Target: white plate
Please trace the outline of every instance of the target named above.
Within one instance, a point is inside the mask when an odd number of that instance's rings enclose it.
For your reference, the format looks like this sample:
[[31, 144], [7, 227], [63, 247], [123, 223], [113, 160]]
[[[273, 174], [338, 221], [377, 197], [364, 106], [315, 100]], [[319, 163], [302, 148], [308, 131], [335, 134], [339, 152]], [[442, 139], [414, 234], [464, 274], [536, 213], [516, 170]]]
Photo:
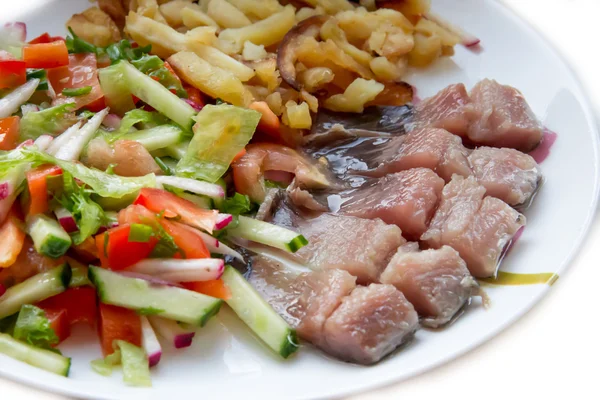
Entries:
[[[375, 366], [364, 367], [338, 362], [307, 346], [289, 361], [284, 362], [271, 355], [230, 313], [224, 312], [200, 331], [190, 349], [166, 352], [160, 364], [153, 372], [153, 389], [136, 389], [123, 386], [119, 372], [109, 379], [91, 372], [88, 361], [100, 357], [99, 343], [89, 331], [77, 332], [60, 347], [73, 361], [70, 379], [62, 378], [0, 355], [0, 373], [16, 380], [48, 390], [80, 397], [134, 399], [159, 399], [190, 396], [193, 392], [199, 397], [282, 399], [330, 398], [379, 386], [410, 377], [452, 359], [484, 342], [518, 319], [550, 289], [547, 285], [514, 287], [494, 287], [487, 289], [493, 305], [487, 312], [476, 304], [457, 322], [442, 332], [419, 331], [413, 343]], [[469, 87], [482, 78], [489, 77], [521, 89], [535, 112], [551, 130], [558, 132], [558, 139], [549, 157], [541, 166], [547, 179], [532, 207], [527, 211], [528, 225], [523, 235], [504, 261], [502, 270], [522, 273], [553, 272], [562, 274], [575, 253], [588, 229], [595, 207], [598, 189], [598, 153], [597, 132], [590, 108], [578, 82], [566, 64], [538, 34], [498, 3], [490, 0], [433, 1], [434, 10], [482, 38], [484, 51], [478, 55], [458, 47], [456, 56], [440, 63], [429, 71], [411, 77], [410, 81], [418, 87], [420, 97], [428, 96], [450, 83], [463, 82]], [[28, 23], [30, 38], [47, 31], [53, 34], [64, 33], [64, 23], [71, 14], [90, 6], [86, 0], [31, 0], [19, 2], [19, 12], [3, 1], [0, 19], [23, 20]]]

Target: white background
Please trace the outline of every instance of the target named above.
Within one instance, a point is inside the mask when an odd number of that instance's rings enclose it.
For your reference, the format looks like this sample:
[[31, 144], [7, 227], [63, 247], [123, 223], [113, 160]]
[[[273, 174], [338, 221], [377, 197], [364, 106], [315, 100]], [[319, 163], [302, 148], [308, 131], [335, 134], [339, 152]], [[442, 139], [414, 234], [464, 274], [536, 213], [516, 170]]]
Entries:
[[[522, 319], [503, 333], [474, 351], [446, 365], [404, 382], [372, 392], [354, 396], [348, 400], [425, 399], [442, 397], [446, 399], [482, 398], [486, 400], [503, 399], [600, 399], [600, 370], [597, 365], [600, 354], [600, 336], [598, 320], [600, 264], [600, 220], [597, 216], [596, 221], [582, 250], [567, 272], [553, 286], [548, 296]], [[600, 115], [600, 0], [503, 0], [512, 8], [529, 21], [553, 43], [568, 60], [580, 78], [595, 106], [596, 115]], [[45, 400], [65, 399], [65, 397], [47, 394], [0, 378], [0, 399]], [[7, 0], [1, 0], [1, 8], [10, 7]]]

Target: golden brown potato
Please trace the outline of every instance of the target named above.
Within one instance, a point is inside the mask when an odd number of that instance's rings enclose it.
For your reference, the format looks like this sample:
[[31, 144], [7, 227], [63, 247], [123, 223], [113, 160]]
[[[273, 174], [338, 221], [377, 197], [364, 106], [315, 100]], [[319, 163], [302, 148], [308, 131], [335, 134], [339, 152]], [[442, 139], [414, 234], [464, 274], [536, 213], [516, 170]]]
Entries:
[[227, 0], [232, 4], [238, 9], [243, 12], [246, 16], [251, 17], [258, 19], [264, 19], [272, 15], [281, 11], [284, 7], [276, 0]]
[[269, 92], [273, 92], [277, 88], [278, 88], [281, 82], [279, 71], [277, 71], [277, 64], [275, 56], [247, 63], [251, 67], [252, 67], [260, 84], [268, 88]]
[[334, 75], [333, 71], [329, 68], [323, 67], [312, 67], [314, 68], [309, 68], [299, 73], [299, 77], [300, 81], [305, 89], [309, 92], [314, 92], [320, 89], [327, 84], [332, 82], [334, 79]]
[[319, 15], [323, 15], [327, 14], [325, 12], [321, 7], [318, 6], [314, 8], [308, 7], [303, 7], [299, 9], [296, 13], [296, 22], [300, 22], [313, 16]]
[[242, 51], [243, 45], [247, 40], [257, 45], [263, 45], [267, 47], [278, 43], [295, 24], [295, 14], [293, 6], [286, 6], [279, 12], [270, 16], [265, 19], [245, 27], [234, 29], [226, 29], [221, 32], [219, 39], [230, 42], [234, 45], [238, 52]]
[[123, 28], [125, 24], [125, 18], [129, 10], [127, 2], [120, 0], [98, 0], [98, 7], [103, 11], [108, 14], [115, 23], [119, 29]]
[[243, 59], [249, 61], [255, 61], [263, 59], [268, 57], [268, 54], [263, 45], [256, 45], [249, 41], [245, 41], [243, 49], [242, 54]]
[[[182, 14], [184, 9], [189, 9], [201, 12], [200, 6], [187, 0], [173, 0], [160, 5], [159, 9], [161, 13], [169, 25], [174, 28], [177, 28], [184, 25], [183, 18]], [[191, 29], [197, 26], [189, 27]]]
[[120, 40], [121, 36], [120, 32], [116, 24], [107, 13], [96, 7], [92, 7], [79, 14], [75, 14], [67, 21], [66, 26], [71, 28], [79, 37], [99, 47], [105, 47]]
[[388, 82], [384, 84], [385, 88], [373, 100], [366, 103], [365, 107], [378, 105], [381, 106], [401, 106], [413, 101], [413, 89], [411, 85], [405, 82], [393, 83], [395, 82]]
[[350, 10], [354, 9], [354, 6], [349, 1], [345, 0], [302, 0], [313, 7], [321, 7], [325, 12], [329, 14], [334, 15], [339, 11]]
[[324, 107], [332, 111], [362, 113], [366, 103], [376, 98], [378, 94], [384, 90], [384, 85], [374, 80], [367, 80], [360, 78], [358, 78], [347, 87], [343, 94], [334, 95], [324, 101]]
[[455, 46], [460, 42], [460, 38], [454, 34], [450, 32], [433, 22], [429, 20], [422, 18], [415, 26], [415, 31], [429, 37], [435, 35], [439, 36], [441, 40], [442, 46], [451, 47]]
[[413, 29], [413, 25], [404, 15], [397, 11], [389, 9], [380, 9], [374, 12], [368, 12], [363, 8], [358, 8], [351, 11], [344, 11], [337, 14], [336, 18], [341, 29], [345, 32], [349, 42], [354, 44], [363, 42], [369, 38], [373, 32], [381, 30], [385, 27], [389, 27], [393, 26], [403, 30], [405, 33], [412, 33]]
[[414, 48], [414, 43], [413, 34], [404, 32], [403, 30], [395, 26], [388, 25], [384, 25], [372, 33], [366, 44], [369, 50], [379, 55], [386, 57], [398, 57], [408, 53]]
[[137, 13], [145, 17], [147, 17], [164, 24], [167, 24], [166, 19], [162, 15], [159, 9], [158, 4], [156, 0], [137, 0], [138, 4]]
[[237, 77], [231, 72], [212, 65], [192, 52], [186, 51], [175, 54], [168, 58], [168, 62], [174, 69], [180, 78], [189, 84], [197, 88], [208, 95], [214, 98], [220, 98], [229, 103], [240, 106], [247, 106], [252, 100], [252, 95]]
[[406, 71], [406, 63], [403, 58], [395, 63], [390, 61], [385, 57], [375, 57], [370, 63], [370, 67], [376, 77], [380, 81], [399, 81]]
[[182, 22], [187, 28], [192, 29], [198, 27], [205, 26], [209, 26], [217, 28], [217, 30], [221, 28], [219, 26], [216, 22], [200, 9], [189, 8], [187, 7], [181, 10], [181, 16]]
[[308, 106], [311, 112], [316, 113], [318, 112], [318, 109], [319, 103], [317, 98], [309, 93], [305, 90], [300, 91], [300, 99], [304, 100]]
[[431, 0], [386, 0], [384, 1], [378, 1], [377, 4], [379, 8], [385, 8], [397, 10], [412, 20], [426, 13], [430, 10], [431, 4]]
[[345, 32], [339, 27], [335, 18], [331, 18], [323, 24], [320, 31], [320, 35], [323, 40], [332, 40], [335, 44], [337, 46], [363, 66], [368, 67], [373, 58], [370, 53], [359, 49], [348, 42]]
[[308, 104], [305, 101], [298, 105], [296, 102], [289, 100], [285, 105], [281, 119], [283, 123], [291, 128], [298, 129], [309, 129], [312, 125], [312, 121]]
[[283, 105], [282, 100], [281, 93], [280, 93], [276, 91], [266, 96], [265, 100], [270, 109], [278, 116], [282, 115], [283, 109]]
[[178, 32], [169, 26], [158, 22], [150, 18], [131, 12], [126, 19], [126, 25], [125, 29], [129, 36], [141, 46], [152, 45], [152, 53], [157, 55], [162, 58], [166, 58], [179, 51], [187, 50], [187, 42], [188, 38], [183, 34]]
[[420, 33], [415, 33], [414, 38], [415, 45], [412, 51], [408, 55], [408, 59], [409, 65], [416, 67], [426, 67], [432, 63], [442, 55], [442, 40], [439, 35], [426, 36]]
[[230, 72], [243, 82], [250, 80], [255, 74], [254, 70], [243, 63], [211, 46], [202, 44], [198, 44], [189, 46], [187, 47], [206, 61], [215, 66], [221, 68]]
[[252, 21], [241, 11], [232, 4], [224, 0], [211, 0], [208, 4], [207, 14], [223, 28], [240, 28], [246, 26], [251, 25]]

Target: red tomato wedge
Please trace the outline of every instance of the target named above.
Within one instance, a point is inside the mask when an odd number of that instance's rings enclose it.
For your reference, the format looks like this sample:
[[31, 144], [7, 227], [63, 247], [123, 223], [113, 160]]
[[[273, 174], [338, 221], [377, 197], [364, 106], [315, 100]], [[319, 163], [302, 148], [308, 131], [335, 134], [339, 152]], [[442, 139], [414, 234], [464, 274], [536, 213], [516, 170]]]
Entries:
[[106, 356], [114, 352], [113, 345], [114, 340], [123, 340], [128, 342], [137, 346], [141, 346], [142, 333], [140, 317], [134, 311], [119, 307], [100, 303], [99, 308], [99, 323], [98, 327], [103, 355]]
[[43, 69], [54, 68], [64, 66], [69, 64], [69, 56], [66, 44], [63, 40], [53, 41], [55, 42], [31, 44], [24, 47], [22, 51], [23, 60], [26, 64], [27, 68], [45, 68]]
[[[191, 86], [183, 86], [186, 91], [188, 95], [188, 100], [192, 102], [198, 107], [203, 107], [206, 103], [202, 94], [199, 89], [196, 88]], [[165, 65], [166, 67], [166, 62]]]
[[152, 188], [143, 188], [134, 202], [134, 204], [142, 205], [151, 211], [157, 213], [164, 212], [166, 217], [179, 216], [184, 223], [188, 225], [193, 226], [211, 233], [214, 229], [218, 213], [218, 210], [206, 210], [199, 207], [189, 201], [179, 197], [174, 194], [164, 190]]
[[224, 283], [220, 278], [216, 280], [207, 281], [191, 282], [181, 284], [187, 289], [213, 297], [218, 298], [225, 300], [229, 299], [231, 297], [231, 293], [228, 287]]
[[93, 327], [96, 324], [97, 314], [96, 293], [95, 288], [84, 286], [83, 287], [71, 288], [57, 295], [42, 301], [37, 306], [43, 309], [47, 312], [52, 311], [56, 312], [65, 311], [69, 325], [81, 322], [85, 323]]
[[16, 261], [23, 247], [25, 240], [25, 234], [21, 227], [22, 223], [15, 208], [17, 206], [13, 204], [13, 207], [0, 227], [0, 269], [12, 266]]
[[276, 114], [270, 109], [266, 102], [262, 101], [252, 102], [249, 106], [250, 109], [260, 112], [262, 115], [258, 125], [258, 130], [262, 131], [272, 137], [279, 139], [281, 135], [280, 134], [280, 121]]
[[58, 41], [62, 41], [66, 40], [62, 37], [58, 36], [50, 36], [48, 32], [46, 32], [28, 42], [30, 44], [50, 43], [53, 42]]
[[45, 165], [41, 166], [30, 170], [26, 173], [27, 181], [30, 197], [30, 203], [28, 213], [30, 215], [48, 212], [48, 194], [47, 177], [51, 176], [62, 175], [62, 170], [59, 166]]
[[69, 322], [67, 316], [67, 312], [64, 310], [56, 310], [52, 309], [48, 310], [44, 309], [45, 314], [50, 323], [50, 327], [52, 328], [59, 340], [59, 344], [65, 340], [70, 336], [71, 331]]
[[114, 270], [122, 270], [148, 257], [156, 245], [157, 241], [156, 237], [152, 237], [146, 242], [130, 242], [129, 239], [131, 228], [130, 224], [124, 224], [106, 231], [96, 236], [95, 238], [99, 256], [102, 266]]
[[13, 88], [21, 85], [26, 82], [26, 64], [24, 61], [16, 60], [0, 60], [0, 89]]
[[193, 259], [202, 258], [209, 258], [210, 254], [202, 238], [196, 229], [180, 223], [160, 218], [154, 213], [143, 206], [138, 204], [134, 204], [129, 206], [119, 212], [118, 217], [119, 224], [144, 223], [149, 223], [155, 221], [161, 224], [163, 228], [173, 239], [175, 243], [185, 254], [185, 258]]
[[[84, 54], [70, 54], [68, 57], [68, 65], [58, 68], [53, 68], [48, 70], [48, 80], [57, 94], [57, 99], [52, 103], [55, 105], [73, 101], [77, 109], [87, 106], [91, 106], [98, 111], [102, 109], [104, 104], [103, 95], [98, 79], [96, 55], [92, 53], [86, 53]], [[85, 95], [73, 97], [69, 97], [62, 94], [63, 89], [70, 88], [78, 88], [92, 86], [91, 92]]]
[[[19, 134], [20, 118], [17, 116], [13, 116], [0, 119], [0, 150], [11, 150], [15, 148], [17, 143]], [[0, 75], [1, 77], [1, 70]]]

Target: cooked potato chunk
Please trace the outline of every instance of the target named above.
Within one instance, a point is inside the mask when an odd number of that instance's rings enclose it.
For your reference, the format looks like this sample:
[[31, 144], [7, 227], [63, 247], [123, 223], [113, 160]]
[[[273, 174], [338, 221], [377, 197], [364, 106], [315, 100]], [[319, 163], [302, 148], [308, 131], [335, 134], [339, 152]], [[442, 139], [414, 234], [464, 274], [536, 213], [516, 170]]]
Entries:
[[219, 29], [219, 25], [211, 18], [205, 13], [199, 9], [190, 8], [186, 8], [182, 9], [181, 14], [182, 22], [187, 28], [192, 29], [197, 27], [206, 26], [210, 26]]
[[368, 67], [373, 57], [367, 52], [359, 49], [348, 42], [345, 32], [339, 27], [335, 18], [331, 18], [322, 25], [320, 32], [321, 38], [324, 40], [332, 40], [336, 45], [362, 65]]
[[265, 99], [266, 102], [269, 107], [275, 114], [279, 116], [283, 113], [283, 109], [282, 98], [280, 93], [276, 91], [268, 95]]
[[245, 60], [250, 61], [255, 61], [260, 60], [266, 58], [268, 54], [263, 45], [256, 45], [249, 41], [245, 41], [242, 56]]
[[319, 104], [317, 98], [309, 93], [305, 90], [300, 91], [300, 99], [304, 100], [308, 105], [311, 112], [316, 113], [317, 113]]
[[318, 6], [314, 8], [308, 7], [304, 7], [300, 9], [296, 12], [296, 21], [299, 22], [309, 18], [313, 16], [326, 14], [324, 10], [320, 7]]
[[225, 0], [211, 0], [208, 5], [207, 14], [221, 26], [225, 28], [238, 28], [251, 25], [252, 21], [242, 12], [233, 5]]
[[310, 68], [298, 73], [304, 88], [309, 92], [314, 92], [318, 90], [327, 84], [333, 81], [334, 77], [334, 73], [330, 68], [322, 67], [313, 67], [315, 68]]
[[[184, 9], [191, 9], [196, 11], [201, 12], [201, 8], [196, 4], [186, 0], [174, 0], [165, 3], [159, 6], [159, 10], [169, 25], [175, 28], [179, 27], [184, 25], [183, 18], [182, 14]], [[192, 27], [187, 27], [191, 29], [197, 26]]]
[[438, 35], [426, 36], [420, 33], [416, 33], [414, 36], [414, 40], [415, 44], [413, 49], [408, 56], [409, 65], [416, 67], [425, 67], [429, 65], [441, 56], [442, 52], [442, 40]]
[[297, 59], [309, 67], [324, 66], [329, 61], [345, 70], [354, 72], [367, 79], [374, 78], [370, 69], [360, 64], [353, 58], [347, 54], [331, 40], [321, 42], [317, 42], [313, 37], [306, 37], [296, 49]]
[[421, 19], [415, 26], [415, 31], [429, 37], [436, 35], [440, 37], [443, 46], [452, 47], [456, 45], [460, 42], [460, 38], [454, 34], [450, 32], [433, 22], [425, 19]]
[[272, 15], [265, 19], [245, 27], [234, 29], [224, 29], [218, 37], [222, 40], [230, 41], [236, 48], [238, 52], [242, 50], [243, 45], [246, 41], [250, 41], [254, 44], [268, 46], [278, 43], [295, 24], [295, 14], [293, 6], [288, 5], [281, 11]]
[[160, 11], [156, 0], [137, 0], [138, 4], [137, 13], [141, 15], [152, 19], [163, 24], [167, 24], [166, 20]]
[[413, 25], [404, 15], [397, 11], [388, 9], [379, 9], [374, 12], [368, 12], [363, 8], [358, 8], [351, 11], [344, 11], [337, 14], [336, 18], [341, 29], [345, 32], [348, 39], [351, 43], [362, 42], [368, 39], [374, 31], [383, 30], [384, 27], [393, 26], [401, 29], [407, 33], [413, 32]]
[[396, 81], [400, 80], [402, 76], [405, 72], [405, 64], [402, 60], [395, 63], [393, 63], [385, 57], [375, 57], [370, 63], [370, 67], [373, 72], [378, 80], [385, 81]]
[[224, 53], [217, 49], [217, 48], [202, 44], [188, 46], [190, 50], [191, 50], [206, 61], [215, 66], [221, 68], [230, 72], [243, 82], [250, 80], [255, 74], [254, 70], [241, 62]]
[[384, 85], [374, 80], [367, 80], [360, 78], [358, 78], [347, 87], [343, 94], [334, 95], [324, 101], [324, 106], [329, 110], [341, 112], [349, 112], [362, 113], [364, 109], [364, 104], [376, 98], [378, 94], [384, 90]]
[[309, 129], [312, 125], [312, 121], [308, 104], [305, 101], [298, 105], [296, 102], [289, 100], [285, 105], [282, 116], [282, 122], [286, 125], [292, 128], [297, 129]]
[[314, 7], [320, 7], [325, 10], [326, 13], [333, 15], [340, 11], [347, 10], [353, 10], [354, 6], [350, 2], [346, 0], [304, 0], [304, 2], [309, 4]]
[[264, 59], [252, 62], [250, 64], [254, 70], [258, 79], [262, 85], [266, 86], [270, 92], [274, 91], [280, 85], [281, 81], [279, 71], [277, 71], [277, 65], [275, 57], [270, 57]]
[[67, 21], [66, 26], [71, 28], [78, 36], [91, 43], [97, 46], [106, 47], [112, 43], [117, 42], [122, 38], [119, 30], [115, 23], [107, 13], [96, 7], [92, 7], [79, 14], [75, 14]]
[[283, 7], [277, 0], [227, 0], [232, 4], [249, 17], [253, 17], [259, 19], [264, 19], [276, 13], [281, 11]]
[[252, 96], [239, 79], [231, 72], [212, 65], [194, 53], [187, 51], [185, 52], [180, 52], [168, 58], [169, 63], [184, 81], [200, 90], [213, 98], [220, 98], [229, 103], [240, 106], [247, 106], [252, 100]]
[[[130, 9], [126, 1], [118, 0], [98, 0], [98, 7], [103, 11], [108, 14], [111, 18], [116, 24], [118, 28], [123, 28], [125, 24], [125, 18]], [[138, 7], [136, 6], [134, 10]]]

